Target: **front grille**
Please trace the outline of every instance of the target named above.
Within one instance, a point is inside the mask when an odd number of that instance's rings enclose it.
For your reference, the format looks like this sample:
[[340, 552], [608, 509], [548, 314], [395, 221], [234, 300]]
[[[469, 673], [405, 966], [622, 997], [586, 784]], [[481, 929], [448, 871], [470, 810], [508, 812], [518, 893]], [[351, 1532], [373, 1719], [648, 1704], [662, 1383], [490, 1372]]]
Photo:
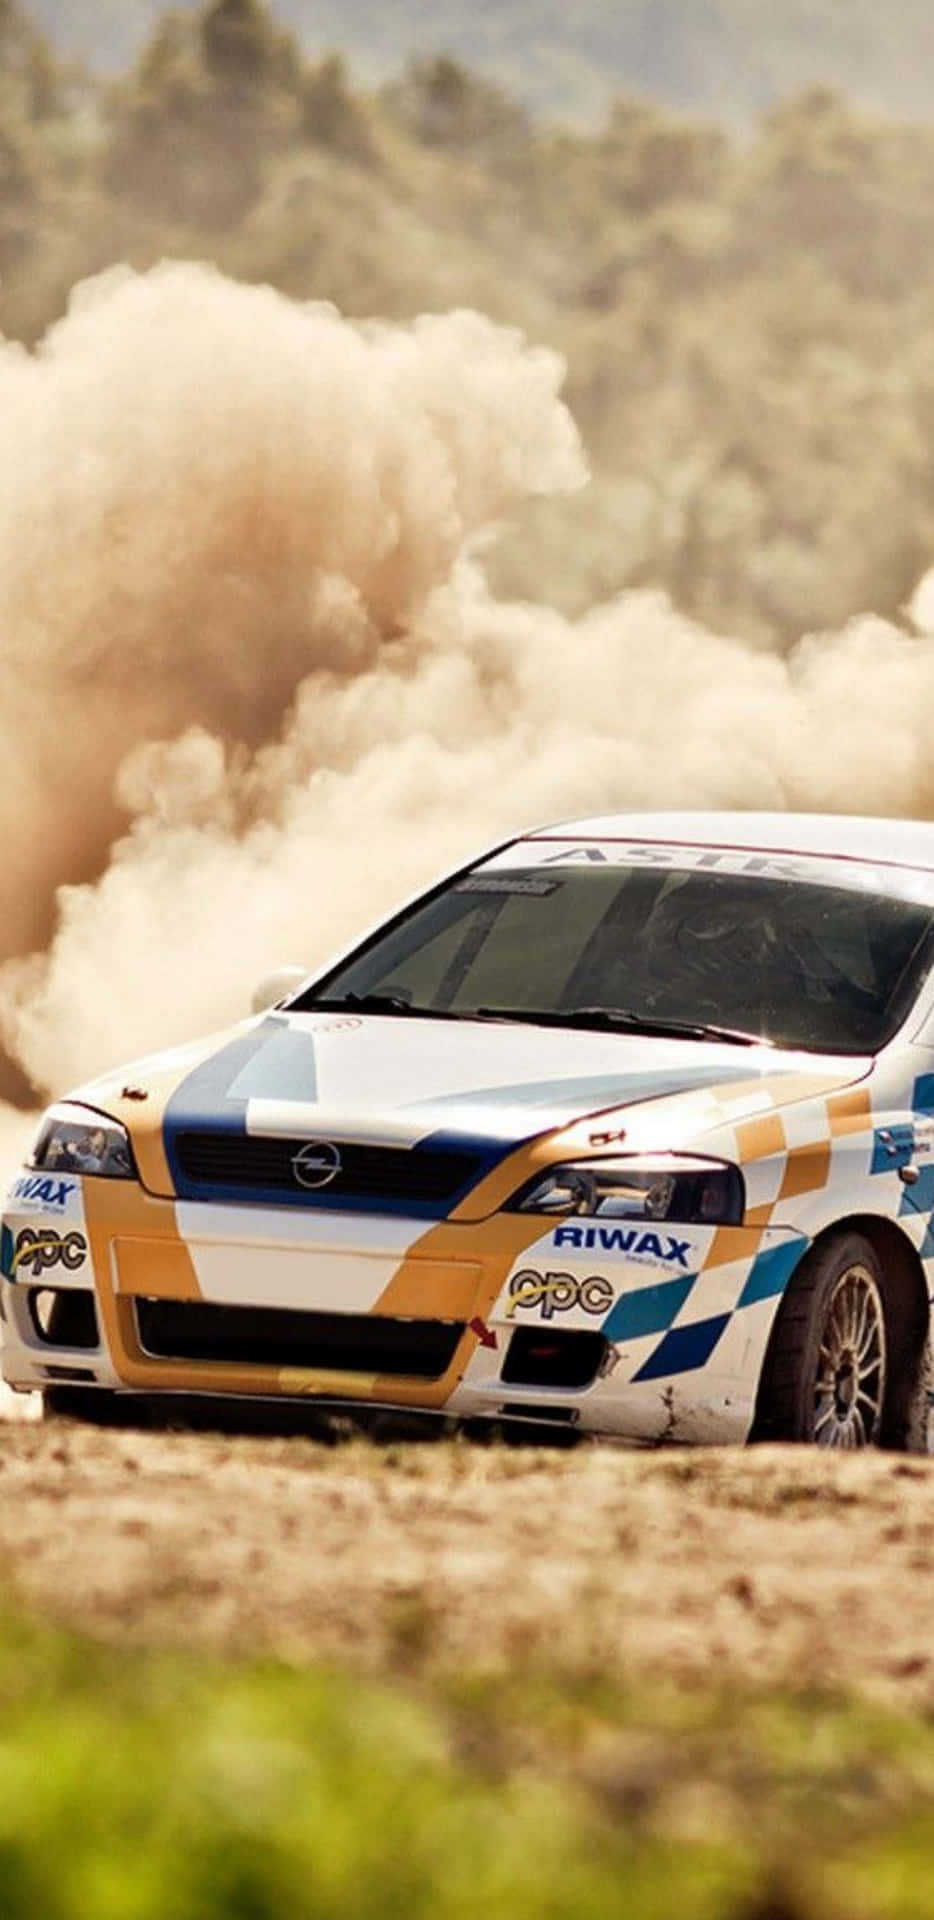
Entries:
[[135, 1303], [140, 1346], [153, 1357], [201, 1361], [380, 1373], [434, 1379], [445, 1373], [465, 1329], [464, 1322], [402, 1319], [386, 1316], [320, 1313], [138, 1298]]
[[272, 1138], [220, 1132], [180, 1131], [175, 1144], [178, 1167], [188, 1189], [225, 1189], [287, 1194], [308, 1204], [355, 1198], [441, 1204], [452, 1201], [483, 1174], [489, 1162], [481, 1156], [467, 1151], [388, 1148], [339, 1143], [340, 1171], [324, 1188], [308, 1188], [297, 1182], [291, 1161], [308, 1142], [308, 1138]]

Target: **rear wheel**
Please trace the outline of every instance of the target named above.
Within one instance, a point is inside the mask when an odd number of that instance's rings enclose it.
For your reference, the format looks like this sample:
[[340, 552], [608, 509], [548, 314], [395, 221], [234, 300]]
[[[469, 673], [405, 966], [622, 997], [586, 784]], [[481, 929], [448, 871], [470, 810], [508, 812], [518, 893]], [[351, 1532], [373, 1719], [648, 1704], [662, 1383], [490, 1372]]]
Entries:
[[907, 1333], [896, 1290], [887, 1282], [878, 1253], [864, 1234], [848, 1232], [833, 1235], [801, 1263], [781, 1304], [764, 1365], [753, 1438], [801, 1441], [848, 1451], [872, 1445], [904, 1447], [907, 1439], [907, 1410], [916, 1386], [921, 1355]]

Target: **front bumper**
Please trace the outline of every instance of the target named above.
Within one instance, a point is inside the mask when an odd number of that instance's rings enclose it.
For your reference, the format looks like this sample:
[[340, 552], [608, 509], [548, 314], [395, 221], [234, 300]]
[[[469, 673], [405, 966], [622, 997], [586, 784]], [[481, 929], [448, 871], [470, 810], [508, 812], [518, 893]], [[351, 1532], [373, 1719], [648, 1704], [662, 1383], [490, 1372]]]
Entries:
[[[430, 1411], [462, 1418], [536, 1418], [634, 1439], [741, 1440], [751, 1424], [761, 1363], [778, 1300], [807, 1241], [783, 1229], [695, 1228], [641, 1235], [567, 1227], [532, 1215], [497, 1213], [482, 1221], [449, 1220], [429, 1225], [406, 1217], [166, 1200], [150, 1196], [135, 1182], [87, 1178], [68, 1181], [68, 1194], [8, 1201], [2, 1239], [3, 1372], [14, 1388], [44, 1388], [61, 1382], [133, 1392], [285, 1398]], [[83, 1310], [50, 1315], [39, 1303], [50, 1295], [93, 1300], [91, 1345]]]

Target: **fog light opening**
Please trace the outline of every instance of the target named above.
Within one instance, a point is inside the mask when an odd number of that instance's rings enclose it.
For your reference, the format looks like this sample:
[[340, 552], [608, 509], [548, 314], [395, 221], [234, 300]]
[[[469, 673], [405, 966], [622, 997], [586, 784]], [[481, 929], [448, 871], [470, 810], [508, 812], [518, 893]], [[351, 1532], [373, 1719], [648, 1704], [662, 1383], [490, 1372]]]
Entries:
[[73, 1288], [69, 1289], [33, 1288], [28, 1292], [28, 1307], [32, 1326], [39, 1340], [47, 1345], [72, 1349], [96, 1349], [100, 1342], [93, 1294], [90, 1290]]

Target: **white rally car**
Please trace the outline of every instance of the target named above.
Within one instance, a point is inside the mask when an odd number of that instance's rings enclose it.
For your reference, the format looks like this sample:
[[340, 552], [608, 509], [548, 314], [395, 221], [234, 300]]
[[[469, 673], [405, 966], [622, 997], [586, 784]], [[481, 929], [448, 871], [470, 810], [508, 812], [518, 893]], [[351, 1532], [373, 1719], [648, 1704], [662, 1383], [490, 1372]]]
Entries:
[[500, 847], [436, 886], [276, 1007], [224, 1034], [105, 1075], [51, 1108], [6, 1199], [2, 1230], [3, 1370], [9, 1385], [89, 1410], [93, 1395], [218, 1395], [368, 1409], [419, 1409], [465, 1421], [521, 1422], [643, 1441], [725, 1442], [760, 1437], [927, 1449], [929, 1308], [934, 1270], [934, 826], [786, 816], [662, 814], [596, 819], [547, 828]]

